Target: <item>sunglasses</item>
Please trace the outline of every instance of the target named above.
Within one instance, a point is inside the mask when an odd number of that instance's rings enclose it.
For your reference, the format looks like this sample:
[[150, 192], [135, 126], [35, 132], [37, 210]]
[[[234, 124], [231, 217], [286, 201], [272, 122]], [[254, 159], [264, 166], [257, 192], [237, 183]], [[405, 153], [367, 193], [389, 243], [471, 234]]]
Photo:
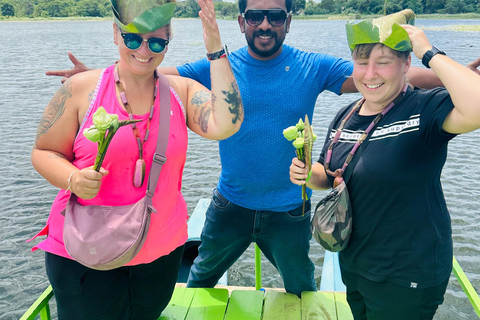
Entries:
[[242, 14], [242, 18], [243, 17], [249, 26], [256, 27], [263, 23], [265, 16], [272, 27], [279, 27], [283, 25], [287, 18], [287, 13], [283, 10], [279, 9], [261, 10], [253, 9], [249, 10]]
[[137, 34], [133, 33], [129, 33], [125, 34], [121, 32], [126, 47], [131, 50], [136, 50], [140, 48], [143, 42], [147, 42], [149, 50], [154, 54], [158, 54], [164, 51], [169, 42], [170, 41], [160, 38], [154, 37], [147, 39], [143, 38]]

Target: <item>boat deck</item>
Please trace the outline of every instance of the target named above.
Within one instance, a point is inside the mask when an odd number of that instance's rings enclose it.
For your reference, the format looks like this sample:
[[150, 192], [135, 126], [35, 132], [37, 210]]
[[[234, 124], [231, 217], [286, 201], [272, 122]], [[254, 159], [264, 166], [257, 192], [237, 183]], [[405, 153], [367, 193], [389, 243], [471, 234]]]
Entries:
[[177, 287], [169, 304], [158, 320], [289, 320], [333, 320], [337, 319], [346, 320], [354, 319], [347, 304], [345, 293], [337, 292], [303, 292], [301, 299], [293, 294], [269, 290], [264, 291], [254, 290], [233, 290], [229, 287], [223, 288], [191, 288]]

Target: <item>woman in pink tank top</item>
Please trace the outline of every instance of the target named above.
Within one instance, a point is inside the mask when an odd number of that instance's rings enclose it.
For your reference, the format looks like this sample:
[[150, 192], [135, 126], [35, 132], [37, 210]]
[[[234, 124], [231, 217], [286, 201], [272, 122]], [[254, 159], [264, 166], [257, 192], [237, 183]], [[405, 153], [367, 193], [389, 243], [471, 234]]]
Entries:
[[[48, 237], [31, 250], [41, 249], [46, 252], [46, 269], [56, 297], [59, 319], [157, 319], [169, 301], [175, 285], [187, 234], [187, 208], [181, 192], [181, 183], [187, 148], [187, 128], [206, 138], [218, 140], [227, 138], [239, 130], [243, 117], [243, 109], [237, 85], [223, 50], [211, 0], [199, 0], [206, 48], [211, 62], [212, 92], [193, 80], [176, 76], [168, 76], [171, 100], [170, 129], [166, 154], [167, 162], [163, 165], [153, 199], [153, 204], [158, 212], [152, 215], [147, 239], [136, 257], [123, 267], [106, 271], [93, 270], [73, 260], [66, 251], [63, 241], [63, 211], [71, 193], [75, 194], [82, 205], [100, 205], [117, 206], [135, 203], [145, 195], [147, 184], [142, 182], [141, 171], [136, 170], [139, 164], [145, 166], [144, 176], [147, 181], [156, 146], [159, 127], [159, 97], [155, 96], [157, 81], [156, 70], [164, 58], [170, 37], [170, 22], [175, 6], [171, 0], [141, 1], [142, 6], [136, 6], [129, 0], [112, 1], [114, 14], [114, 42], [118, 47], [120, 59], [116, 64], [102, 70], [93, 70], [76, 75], [66, 81], [47, 106], [40, 123], [32, 153], [32, 165], [51, 184], [61, 189], [53, 203], [46, 227], [36, 235]], [[92, 115], [101, 106], [109, 113], [118, 115], [119, 120], [133, 118], [139, 120], [135, 128], [124, 126], [117, 131], [109, 147], [100, 172], [92, 169], [98, 145], [86, 139], [82, 132], [92, 124]]]

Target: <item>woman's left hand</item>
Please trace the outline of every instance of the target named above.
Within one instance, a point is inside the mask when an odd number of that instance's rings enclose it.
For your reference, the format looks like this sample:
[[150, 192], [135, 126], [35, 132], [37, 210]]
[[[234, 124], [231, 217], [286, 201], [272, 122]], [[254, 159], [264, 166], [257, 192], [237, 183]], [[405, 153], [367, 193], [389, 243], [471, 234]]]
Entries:
[[215, 15], [215, 9], [212, 0], [199, 0], [198, 2], [200, 6], [199, 16], [202, 20], [204, 41], [207, 51], [211, 53], [216, 52], [222, 49], [222, 42], [221, 42], [219, 30]]
[[422, 30], [417, 27], [410, 25], [406, 24], [401, 26], [408, 32], [412, 45], [413, 54], [414, 53], [418, 59], [422, 59], [425, 53], [432, 48], [432, 46], [429, 41], [425, 34]]

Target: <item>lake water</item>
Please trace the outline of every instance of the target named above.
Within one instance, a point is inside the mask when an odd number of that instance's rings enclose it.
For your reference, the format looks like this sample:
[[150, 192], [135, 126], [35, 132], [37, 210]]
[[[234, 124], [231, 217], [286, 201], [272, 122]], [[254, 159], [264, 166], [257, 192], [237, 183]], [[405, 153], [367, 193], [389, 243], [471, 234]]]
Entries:
[[[37, 174], [30, 164], [30, 154], [38, 122], [47, 104], [60, 85], [60, 78], [44, 76], [46, 70], [67, 69], [71, 67], [67, 54], [68, 49], [90, 67], [104, 67], [113, 63], [118, 55], [112, 36], [112, 23], [103, 21], [0, 22], [0, 33], [2, 40], [0, 59], [0, 129], [0, 280], [0, 319], [17, 319], [48, 285], [42, 252], [30, 253], [31, 244], [24, 243], [45, 225], [51, 203], [58, 191]], [[454, 253], [473, 285], [480, 290], [480, 228], [479, 209], [480, 199], [480, 131], [456, 137], [450, 145], [449, 157], [442, 176], [445, 194], [453, 221]], [[188, 158], [184, 173], [183, 192], [191, 214], [199, 198], [209, 198], [216, 184], [220, 170], [217, 143], [190, 134]], [[344, 29], [345, 21], [294, 21], [285, 42], [306, 51], [321, 52], [348, 59], [349, 55]], [[417, 26], [424, 27], [431, 41], [463, 65], [480, 56], [480, 32], [450, 32], [442, 28], [453, 25], [478, 25], [480, 20], [417, 20]], [[173, 66], [203, 58], [205, 54], [200, 19], [173, 20], [174, 38], [162, 65]], [[452, 276], [445, 298], [445, 303], [440, 307], [435, 319], [475, 319], [476, 315], [456, 280]], [[318, 100], [313, 123], [318, 137], [324, 136], [329, 123], [338, 108], [358, 98], [357, 93], [340, 96], [325, 92]], [[229, 279], [231, 285], [254, 286], [254, 252], [252, 246], [230, 270]], [[244, 37], [239, 31], [237, 21], [218, 21], [223, 41], [231, 51], [246, 45]], [[282, 282], [276, 270], [264, 258], [262, 264], [263, 286], [268, 287], [282, 287]], [[312, 241], [311, 257], [316, 265], [316, 278], [319, 285], [324, 252], [320, 245]], [[324, 194], [316, 191], [312, 201], [317, 202]], [[315, 146], [314, 154], [319, 155], [320, 143]], [[417, 59], [413, 59], [416, 66], [422, 65]]]

